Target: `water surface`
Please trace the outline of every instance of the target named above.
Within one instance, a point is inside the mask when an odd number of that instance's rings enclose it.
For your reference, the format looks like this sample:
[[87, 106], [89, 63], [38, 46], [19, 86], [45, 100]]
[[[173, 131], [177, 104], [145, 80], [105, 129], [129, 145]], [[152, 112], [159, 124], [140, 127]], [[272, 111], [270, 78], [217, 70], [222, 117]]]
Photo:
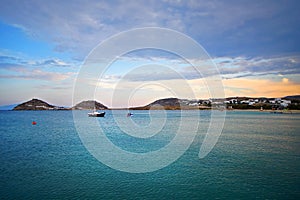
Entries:
[[[187, 152], [174, 163], [163, 169], [150, 173], [133, 174], [114, 170], [101, 163], [90, 154], [83, 145], [75, 128], [71, 111], [0, 111], [0, 197], [4, 199], [128, 199], [299, 199], [300, 195], [300, 115], [281, 115], [262, 112], [232, 111], [227, 113], [224, 130], [213, 150], [203, 160], [198, 158], [199, 149], [209, 123], [210, 111], [201, 111], [200, 125], [197, 136]], [[167, 144], [172, 140], [177, 129], [180, 118], [180, 111], [168, 111], [166, 125], [159, 134], [147, 139], [135, 138], [123, 133], [117, 125], [110, 110], [105, 117], [97, 119], [109, 139], [116, 145], [125, 150], [140, 153], [156, 150]], [[143, 126], [149, 125], [150, 119], [146, 111], [135, 111], [132, 121]], [[116, 117], [126, 117], [126, 111], [117, 111]], [[82, 120], [89, 120], [85, 111], [77, 111], [82, 113]], [[194, 111], [190, 111], [190, 122], [198, 114]], [[32, 121], [36, 121], [37, 125], [32, 125]], [[90, 129], [88, 121], [85, 126]], [[158, 114], [153, 117], [162, 117]]]

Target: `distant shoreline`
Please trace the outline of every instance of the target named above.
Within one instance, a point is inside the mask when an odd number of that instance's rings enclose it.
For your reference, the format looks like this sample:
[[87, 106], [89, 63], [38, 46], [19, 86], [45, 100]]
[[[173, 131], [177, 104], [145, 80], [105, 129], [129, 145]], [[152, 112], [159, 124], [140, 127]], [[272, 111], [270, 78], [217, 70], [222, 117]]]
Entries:
[[[229, 110], [227, 111], [236, 110], [260, 111], [261, 110], [271, 112], [296, 112], [296, 110], [300, 110], [300, 95], [295, 95], [281, 98], [267, 98], [263, 97], [259, 98], [241, 97], [232, 97], [224, 99], [210, 99], [206, 100], [196, 99], [179, 99], [174, 97], [162, 99], [157, 100], [147, 105], [143, 106], [132, 107], [126, 108], [110, 108], [101, 103], [94, 100], [89, 100], [83, 101], [71, 107], [65, 107], [52, 105], [43, 100], [37, 99], [33, 99], [23, 103], [14, 106], [12, 110]], [[4, 106], [2, 110], [8, 109], [8, 106]]]
[[242, 111], [257, 112], [281, 112], [289, 114], [298, 113], [300, 113], [300, 110], [269, 110], [271, 109], [266, 110], [252, 109], [227, 109], [226, 112]]
[[[244, 111], [249, 112], [255, 112], [268, 113], [273, 114], [271, 113], [278, 114], [300, 114], [300, 110], [286, 110], [288, 111], [282, 110], [262, 110], [262, 111], [258, 109], [228, 109], [224, 110], [220, 110], [218, 111], [231, 112], [240, 112]], [[24, 112], [32, 111], [36, 112], [45, 111], [53, 112], [58, 111], [58, 112], [65, 111], [91, 111], [88, 109], [77, 110], [67, 109], [63, 110], [63, 109], [61, 110], [0, 110], [0, 111], [5, 112], [5, 111], [20, 112]], [[218, 109], [177, 109], [167, 109], [167, 111], [181, 111], [179, 110], [186, 111], [208, 111], [215, 110], [217, 111]], [[149, 111], [149, 109], [130, 110], [131, 109], [104, 109], [103, 111], [109, 110], [120, 111], [122, 110], [123, 111], [127, 110], [132, 112], [137, 111]], [[150, 109], [155, 111], [164, 110], [162, 109]]]

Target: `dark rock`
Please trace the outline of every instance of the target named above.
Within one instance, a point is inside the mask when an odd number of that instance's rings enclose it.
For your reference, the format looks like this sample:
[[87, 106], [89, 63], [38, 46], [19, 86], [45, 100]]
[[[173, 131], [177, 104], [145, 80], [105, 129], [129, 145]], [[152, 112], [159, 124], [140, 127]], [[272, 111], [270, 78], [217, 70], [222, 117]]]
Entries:
[[18, 105], [12, 109], [15, 110], [53, 110], [57, 108], [58, 108], [58, 107], [51, 105], [44, 101], [37, 99], [33, 99], [31, 100]]
[[133, 107], [129, 109], [136, 110], [144, 110], [155, 109], [161, 110], [159, 109], [168, 110], [180, 110], [181, 108], [181, 100], [180, 100], [177, 98], [168, 98], [164, 99], [161, 99], [157, 100], [152, 103], [149, 104], [145, 106], [139, 107]]
[[83, 101], [79, 103], [72, 107], [73, 110], [92, 110], [96, 109], [97, 110], [102, 110], [107, 109], [109, 108], [104, 105], [96, 101], [90, 100], [87, 101]]

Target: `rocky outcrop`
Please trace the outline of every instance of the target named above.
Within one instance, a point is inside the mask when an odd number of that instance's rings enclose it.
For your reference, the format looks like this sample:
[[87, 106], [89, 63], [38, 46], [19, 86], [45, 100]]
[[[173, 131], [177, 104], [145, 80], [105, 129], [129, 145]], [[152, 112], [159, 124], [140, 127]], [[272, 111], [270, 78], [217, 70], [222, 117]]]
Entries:
[[59, 107], [52, 105], [51, 105], [44, 101], [37, 99], [32, 99], [32, 100], [22, 103], [14, 107], [13, 110], [57, 110], [64, 109], [66, 108]]
[[183, 102], [183, 100], [176, 98], [167, 98], [165, 99], [161, 99], [157, 100], [152, 103], [149, 104], [145, 106], [139, 107], [135, 107], [129, 108], [132, 110], [147, 110], [151, 109], [158, 110], [175, 110], [186, 109], [187, 107]]
[[70, 109], [75, 110], [92, 110], [96, 109], [97, 110], [102, 110], [107, 109], [109, 108], [104, 105], [96, 101], [90, 100], [87, 101], [83, 101], [77, 104]]

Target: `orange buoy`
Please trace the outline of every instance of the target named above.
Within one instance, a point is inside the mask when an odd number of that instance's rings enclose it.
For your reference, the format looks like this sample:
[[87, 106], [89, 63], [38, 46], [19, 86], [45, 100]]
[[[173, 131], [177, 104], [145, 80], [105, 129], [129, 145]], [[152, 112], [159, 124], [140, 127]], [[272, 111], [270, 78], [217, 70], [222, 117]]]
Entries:
[[32, 125], [36, 125], [37, 123], [34, 121], [32, 121]]

